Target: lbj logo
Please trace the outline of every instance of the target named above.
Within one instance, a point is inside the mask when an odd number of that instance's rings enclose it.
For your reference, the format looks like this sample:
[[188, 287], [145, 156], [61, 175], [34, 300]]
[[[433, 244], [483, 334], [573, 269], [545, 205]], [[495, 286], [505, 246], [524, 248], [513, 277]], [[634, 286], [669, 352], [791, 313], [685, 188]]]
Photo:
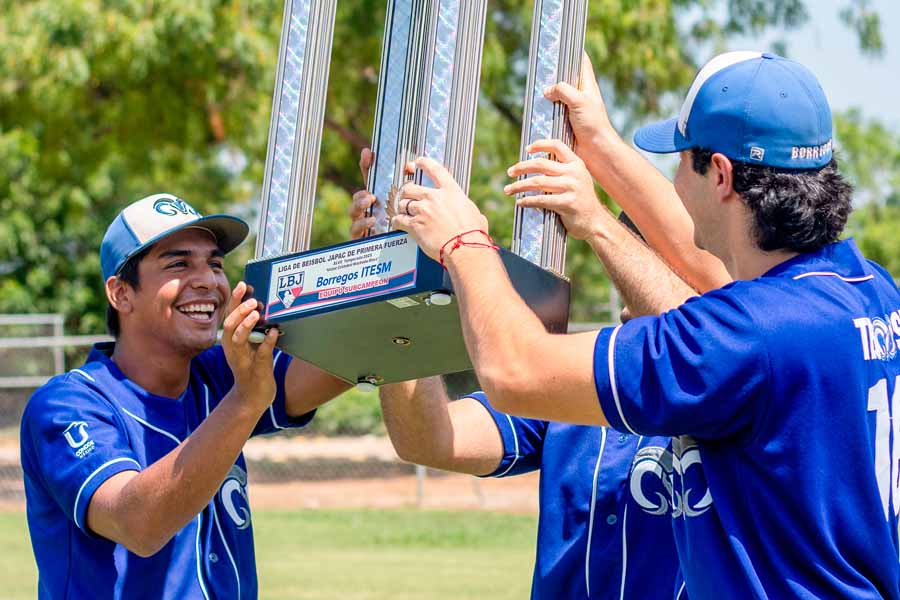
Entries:
[[277, 295], [282, 302], [285, 308], [290, 308], [297, 296], [299, 296], [303, 289], [304, 272], [300, 272], [281, 276], [278, 278]]
[[94, 441], [89, 439], [87, 431], [88, 423], [81, 421], [74, 421], [64, 430], [63, 434], [69, 446], [76, 450], [75, 454], [78, 458], [82, 458], [94, 450], [95, 445]]

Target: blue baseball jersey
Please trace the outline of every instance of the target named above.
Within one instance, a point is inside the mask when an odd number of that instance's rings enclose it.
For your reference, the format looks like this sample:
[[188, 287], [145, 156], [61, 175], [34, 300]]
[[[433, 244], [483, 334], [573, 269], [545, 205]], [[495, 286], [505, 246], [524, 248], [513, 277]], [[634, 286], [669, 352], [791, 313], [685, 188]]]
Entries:
[[678, 562], [671, 528], [669, 482], [664, 464], [669, 438], [624, 434], [607, 428], [571, 425], [516, 417], [499, 412], [492, 407], [482, 392], [470, 396], [483, 404], [494, 419], [503, 441], [504, 456], [497, 470], [489, 476], [504, 477], [540, 470], [540, 500], [536, 559], [532, 590], [532, 599], [610, 599], [671, 600], [677, 591]]
[[[39, 574], [39, 598], [89, 598], [194, 600], [257, 598], [257, 584], [251, 518], [247, 492], [247, 468], [241, 454], [207, 507], [158, 552], [149, 558], [140, 558], [122, 546], [92, 533], [85, 524], [87, 508], [96, 489], [112, 475], [126, 470], [141, 471], [173, 450], [193, 432], [232, 388], [234, 380], [220, 345], [210, 349], [191, 360], [189, 385], [181, 397], [175, 400], [150, 394], [128, 379], [109, 358], [113, 344], [100, 344], [93, 349], [85, 365], [49, 381], [32, 396], [24, 412], [21, 430], [21, 453], [27, 503], [27, 518]], [[275, 361], [276, 399], [254, 429], [254, 435], [307, 424], [314, 413], [293, 420], [286, 415], [284, 380], [291, 357], [276, 351]]]
[[900, 511], [900, 293], [890, 276], [879, 266], [864, 259], [852, 239], [788, 260], [755, 280], [737, 282], [694, 299], [660, 317], [638, 319], [598, 334], [594, 358], [595, 383], [601, 407], [613, 428], [634, 433], [673, 436], [671, 476], [675, 541], [691, 600], [731, 598], [900, 598], [897, 516]]

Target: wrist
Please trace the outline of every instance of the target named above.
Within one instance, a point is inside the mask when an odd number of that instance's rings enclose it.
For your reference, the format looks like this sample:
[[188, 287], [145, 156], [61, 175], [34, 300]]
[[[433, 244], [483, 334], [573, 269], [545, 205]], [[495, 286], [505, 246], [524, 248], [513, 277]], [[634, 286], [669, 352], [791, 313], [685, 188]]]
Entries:
[[498, 253], [491, 247], [462, 245], [456, 248], [444, 257], [444, 265], [447, 270], [451, 272], [459, 272], [460, 269], [465, 270], [471, 265], [476, 264], [480, 261], [486, 260], [489, 256]]
[[462, 248], [477, 249], [486, 249], [499, 251], [499, 247], [494, 242], [486, 229], [475, 229], [465, 231], [452, 237], [445, 242], [440, 249], [438, 260], [441, 265], [446, 269], [448, 268], [446, 261], [457, 251]]
[[592, 154], [598, 154], [602, 157], [608, 156], [615, 153], [621, 145], [625, 143], [613, 127], [609, 123], [595, 127], [587, 141], [587, 145]]
[[624, 236], [629, 234], [609, 210], [602, 206], [597, 212], [596, 218], [592, 220], [592, 224], [588, 241], [591, 246], [596, 250], [597, 244], [616, 246], [621, 245]]
[[266, 402], [259, 392], [248, 391], [235, 384], [223, 400], [222, 404], [227, 404], [234, 413], [236, 418], [257, 421], [269, 406], [272, 402]]

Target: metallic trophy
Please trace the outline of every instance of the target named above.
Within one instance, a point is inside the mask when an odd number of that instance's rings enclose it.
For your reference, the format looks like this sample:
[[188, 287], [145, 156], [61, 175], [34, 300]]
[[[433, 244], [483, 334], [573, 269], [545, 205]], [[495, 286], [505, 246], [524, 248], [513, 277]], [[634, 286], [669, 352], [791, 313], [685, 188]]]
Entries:
[[[367, 184], [377, 199], [371, 210], [377, 221], [369, 238], [308, 251], [334, 16], [334, 0], [287, 0], [270, 130], [257, 257], [246, 266], [245, 279], [264, 308], [259, 333], [276, 325], [280, 330], [279, 347], [351, 383], [367, 387], [470, 369], [449, 274], [420, 250], [406, 233], [391, 231], [386, 206], [406, 180], [431, 185], [425, 173], [405, 174], [405, 162], [423, 154], [445, 165], [465, 191], [469, 184], [487, 0], [388, 0], [372, 147], [376, 157]], [[523, 241], [539, 236], [537, 257], [549, 256], [555, 260], [533, 260], [530, 241], [516, 245], [517, 253], [501, 250], [501, 257], [515, 288], [553, 333], [567, 330], [570, 285], [562, 275], [566, 234], [552, 215], [539, 214], [528, 223], [517, 214], [516, 230]], [[535, 9], [537, 31], [532, 40], [529, 91], [564, 78], [576, 83], [583, 44], [584, 0], [574, 0], [582, 12], [548, 8], [571, 2], [538, 0]], [[523, 140], [565, 133], [565, 113], [529, 92]], [[553, 65], [550, 75], [538, 70], [541, 64]], [[552, 125], [543, 129], [534, 124], [542, 118]]]
[[[565, 106], [545, 99], [543, 89], [558, 82], [578, 83], [585, 37], [587, 14], [587, 0], [535, 0], [524, 118], [522, 131], [521, 160], [535, 158], [524, 150], [528, 145], [541, 139], [559, 139], [570, 145], [574, 142]], [[513, 238], [513, 251], [530, 261], [560, 275], [564, 274], [566, 250], [566, 232], [557, 214], [540, 209], [516, 207]]]

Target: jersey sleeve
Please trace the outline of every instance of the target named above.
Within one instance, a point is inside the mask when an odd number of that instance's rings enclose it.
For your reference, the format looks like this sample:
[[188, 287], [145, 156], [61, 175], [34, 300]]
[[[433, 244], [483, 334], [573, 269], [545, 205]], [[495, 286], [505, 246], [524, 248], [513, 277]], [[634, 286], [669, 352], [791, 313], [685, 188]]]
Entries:
[[286, 429], [305, 427], [313, 418], [317, 411], [313, 410], [296, 418], [288, 417], [286, 406], [286, 378], [289, 366], [294, 357], [276, 349], [274, 357], [274, 374], [276, 385], [276, 397], [253, 431], [252, 436], [268, 434]]
[[644, 435], [692, 435], [700, 439], [723, 438], [751, 428], [765, 412], [768, 399], [767, 386], [770, 376], [769, 354], [763, 335], [750, 313], [727, 287], [690, 300], [682, 306], [659, 317], [637, 318], [617, 328], [601, 331], [596, 340], [594, 354], [594, 382], [602, 409], [612, 428]]
[[[276, 388], [276, 394], [273, 402], [263, 414], [252, 432], [251, 437], [275, 432], [286, 429], [303, 427], [311, 421], [315, 414], [315, 410], [296, 418], [288, 417], [286, 409], [286, 376], [293, 357], [275, 348], [273, 352], [273, 365]], [[217, 345], [203, 353], [200, 358], [202, 367], [207, 377], [214, 379], [218, 397], [215, 402], [216, 406], [234, 385], [234, 377], [228, 363], [221, 345]]]
[[26, 407], [21, 426], [22, 460], [26, 475], [36, 481], [75, 523], [81, 529], [87, 533], [86, 518], [87, 508], [95, 491], [113, 475], [126, 470], [139, 471], [143, 468], [130, 444], [126, 429], [105, 399], [90, 388], [64, 380], [58, 383], [51, 383], [37, 391]]
[[544, 437], [546, 433], [548, 422], [517, 417], [500, 412], [493, 408], [483, 392], [476, 392], [468, 396], [482, 404], [492, 417], [501, 435], [504, 450], [502, 461], [496, 470], [484, 477], [503, 477], [528, 473], [540, 468]]

